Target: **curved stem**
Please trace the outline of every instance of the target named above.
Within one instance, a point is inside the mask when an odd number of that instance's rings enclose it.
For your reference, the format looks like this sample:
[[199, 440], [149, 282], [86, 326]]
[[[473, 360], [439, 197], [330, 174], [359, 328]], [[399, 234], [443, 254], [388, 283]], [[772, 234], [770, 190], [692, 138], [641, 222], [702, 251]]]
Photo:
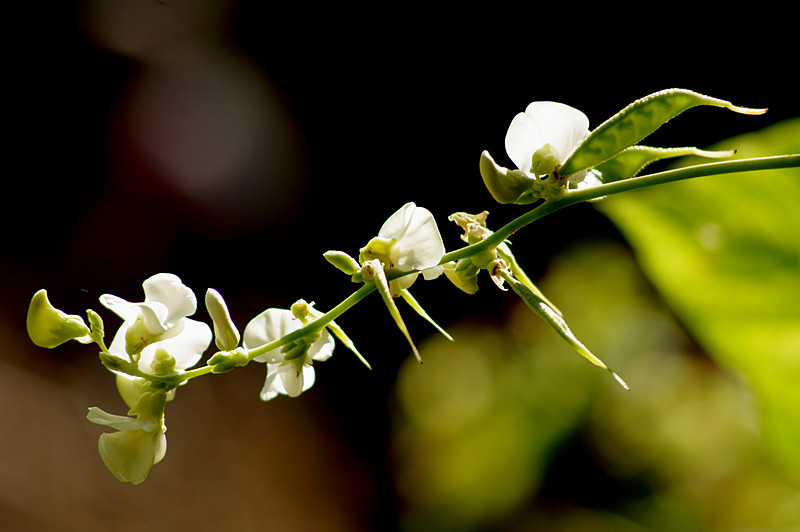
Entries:
[[[772, 157], [743, 159], [703, 164], [641, 176], [584, 189], [563, 192], [558, 196], [548, 200], [511, 221], [482, 241], [445, 254], [441, 259], [440, 264], [471, 256], [499, 245], [520, 229], [549, 214], [571, 205], [611, 195], [666, 183], [695, 178], [722, 174], [795, 167], [800, 167], [800, 154], [792, 154]], [[335, 307], [312, 322], [272, 342], [249, 351], [248, 356], [250, 360], [260, 355], [317, 331], [337, 318], [376, 289], [375, 282], [365, 284]], [[181, 374], [178, 382], [184, 382], [192, 378], [211, 372], [212, 366], [204, 366]], [[403, 272], [409, 274], [415, 272]]]
[[695, 178], [722, 174], [795, 167], [800, 167], [800, 154], [793, 154], [771, 157], [744, 159], [711, 163], [670, 170], [605, 184], [589, 188], [563, 192], [561, 196], [547, 201], [518, 217], [496, 231], [483, 241], [448, 253], [443, 256], [441, 263], [456, 260], [476, 254], [499, 245], [520, 229], [544, 216], [571, 205], [611, 195], [666, 183]]

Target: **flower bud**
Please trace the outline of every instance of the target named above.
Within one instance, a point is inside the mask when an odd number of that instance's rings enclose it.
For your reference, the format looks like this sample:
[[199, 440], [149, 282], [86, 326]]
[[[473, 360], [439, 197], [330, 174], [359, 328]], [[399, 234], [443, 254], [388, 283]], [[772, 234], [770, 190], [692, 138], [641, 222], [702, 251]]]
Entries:
[[231, 350], [236, 348], [239, 344], [240, 338], [240, 334], [230, 316], [227, 306], [222, 297], [216, 290], [209, 288], [205, 297], [205, 301], [208, 312], [212, 319], [214, 325], [215, 343], [220, 350]]
[[470, 258], [464, 258], [455, 263], [451, 262], [444, 265], [444, 272], [447, 278], [458, 288], [468, 294], [472, 294], [476, 293], [478, 289], [477, 278], [480, 269], [473, 264]]
[[487, 188], [496, 201], [503, 204], [514, 203], [520, 203], [524, 204], [531, 203], [539, 199], [539, 193], [542, 186], [541, 182], [518, 171], [510, 170], [497, 164], [487, 151], [483, 151], [480, 160], [480, 173]]
[[175, 371], [176, 361], [164, 348], [157, 348], [151, 364], [152, 371], [156, 375], [172, 375]]
[[212, 373], [216, 374], [225, 373], [237, 367], [241, 367], [247, 365], [250, 361], [244, 348], [237, 348], [230, 351], [221, 351], [214, 354], [208, 361], [208, 365], [213, 367]]
[[29, 307], [26, 324], [29, 336], [36, 345], [46, 348], [52, 348], [74, 339], [87, 344], [92, 341], [89, 335], [90, 331], [81, 317], [77, 315], [69, 315], [53, 307], [48, 298], [46, 290], [42, 289], [34, 294]]
[[323, 255], [327, 261], [343, 272], [349, 275], [353, 275], [360, 270], [360, 266], [356, 260], [346, 253], [334, 250], [329, 250]]

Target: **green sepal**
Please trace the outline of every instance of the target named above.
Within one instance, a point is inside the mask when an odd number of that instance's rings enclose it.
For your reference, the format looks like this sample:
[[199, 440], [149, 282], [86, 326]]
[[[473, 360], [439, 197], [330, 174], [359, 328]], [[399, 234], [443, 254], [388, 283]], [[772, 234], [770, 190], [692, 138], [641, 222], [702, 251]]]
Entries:
[[242, 348], [238, 348], [231, 351], [221, 351], [216, 353], [208, 360], [207, 365], [212, 367], [211, 373], [219, 374], [228, 372], [237, 367], [242, 367], [248, 364], [250, 360], [247, 354], [247, 351]]
[[519, 265], [510, 249], [508, 242], [504, 242], [496, 248], [497, 254], [506, 264], [515, 278], [522, 283], [556, 313], [560, 316], [562, 315], [561, 311], [549, 300], [533, 282], [526, 273]]
[[351, 339], [350, 339], [339, 325], [332, 321], [327, 324], [327, 328], [352, 352], [353, 352], [357, 357], [368, 369], [372, 369], [370, 365], [357, 349]]
[[451, 341], [454, 339], [441, 327], [435, 322], [416, 300], [406, 288], [401, 291], [401, 296], [421, 317], [427, 321], [444, 336]]
[[707, 105], [726, 108], [738, 113], [753, 115], [763, 114], [767, 109], [752, 109], [735, 106], [730, 102], [714, 98], [684, 89], [669, 89], [654, 93], [634, 102], [596, 128], [589, 135], [564, 163], [559, 171], [561, 176], [568, 176], [598, 166], [623, 150], [638, 143], [668, 121], [687, 110], [700, 105]]
[[130, 362], [124, 360], [107, 352], [101, 351], [99, 354], [99, 358], [102, 364], [108, 369], [115, 372], [120, 372], [130, 374], [131, 369], [136, 366]]
[[572, 332], [562, 315], [549, 305], [547, 301], [540, 297], [512, 275], [507, 274], [502, 276], [511, 287], [536, 314], [546, 322], [581, 355], [595, 365], [608, 371], [618, 383], [626, 390], [630, 389], [623, 379], [613, 371], [600, 359], [591, 352]]
[[735, 150], [721, 151], [712, 151], [702, 150], [692, 147], [666, 148], [660, 148], [644, 146], [632, 146], [625, 149], [607, 161], [597, 166], [596, 170], [600, 172], [600, 181], [606, 183], [628, 179], [634, 177], [649, 164], [662, 159], [691, 155], [709, 158], [723, 158], [735, 155]]
[[374, 282], [379, 293], [396, 324], [409, 343], [418, 362], [422, 363], [422, 358], [408, 330], [392, 297], [391, 292], [383, 265], [377, 260], [370, 260], [365, 263], [362, 270], [365, 274], [365, 278]]

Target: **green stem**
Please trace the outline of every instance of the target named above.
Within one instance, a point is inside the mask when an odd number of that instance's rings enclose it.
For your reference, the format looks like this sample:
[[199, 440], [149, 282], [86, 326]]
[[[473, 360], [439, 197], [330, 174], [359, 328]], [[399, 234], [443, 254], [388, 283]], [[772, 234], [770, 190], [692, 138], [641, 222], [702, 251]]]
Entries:
[[[483, 241], [445, 254], [441, 259], [440, 264], [471, 256], [498, 246], [523, 227], [549, 214], [571, 205], [611, 195], [666, 183], [701, 177], [723, 174], [795, 167], [800, 167], [800, 153], [772, 157], [744, 159], [710, 163], [698, 165], [646, 175], [589, 188], [563, 192], [560, 196], [548, 200], [503, 226]], [[250, 350], [248, 356], [250, 360], [271, 350], [317, 331], [341, 315], [376, 289], [375, 283], [366, 283], [338, 305], [312, 322], [289, 334], [266, 345]], [[212, 367], [204, 366], [181, 374], [178, 383], [212, 372]], [[414, 272], [403, 272], [409, 274]]]
[[452, 261], [471, 256], [497, 246], [523, 227], [551, 213], [571, 205], [611, 195], [676, 181], [721, 174], [795, 167], [800, 167], [800, 154], [793, 154], [771, 157], [744, 159], [703, 164], [651, 174], [574, 191], [565, 191], [561, 196], [547, 201], [518, 217], [496, 231], [484, 241], [444, 254], [441, 263]]
[[[303, 337], [315, 332], [324, 327], [368, 295], [377, 288], [374, 283], [366, 283], [335, 307], [315, 320], [292, 332], [282, 337], [260, 347], [248, 351], [248, 359], [252, 360], [256, 357]], [[184, 382], [196, 377], [207, 374], [212, 372], [213, 366], [205, 366], [184, 372], [180, 375], [179, 382]]]

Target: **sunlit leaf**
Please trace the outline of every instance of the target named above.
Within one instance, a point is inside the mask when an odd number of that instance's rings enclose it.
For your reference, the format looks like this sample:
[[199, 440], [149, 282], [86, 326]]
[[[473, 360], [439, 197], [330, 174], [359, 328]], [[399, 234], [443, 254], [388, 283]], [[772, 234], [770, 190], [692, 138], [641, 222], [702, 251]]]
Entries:
[[725, 108], [741, 114], [762, 114], [766, 109], [754, 109], [736, 106], [730, 102], [682, 89], [668, 89], [651, 94], [632, 103], [592, 131], [589, 135], [564, 163], [561, 169], [562, 175], [570, 175], [596, 166], [606, 161], [621, 151], [640, 142], [668, 121], [691, 108], [703, 105]]
[[[800, 169], [787, 169], [720, 176], [672, 184], [610, 198], [598, 205], [617, 225], [633, 247], [643, 267], [666, 300], [696, 338], [718, 362], [744, 376], [759, 400], [766, 439], [800, 477], [800, 284]], [[800, 152], [800, 119], [793, 119], [760, 132], [727, 140], [714, 149], [737, 149], [741, 158]]]

